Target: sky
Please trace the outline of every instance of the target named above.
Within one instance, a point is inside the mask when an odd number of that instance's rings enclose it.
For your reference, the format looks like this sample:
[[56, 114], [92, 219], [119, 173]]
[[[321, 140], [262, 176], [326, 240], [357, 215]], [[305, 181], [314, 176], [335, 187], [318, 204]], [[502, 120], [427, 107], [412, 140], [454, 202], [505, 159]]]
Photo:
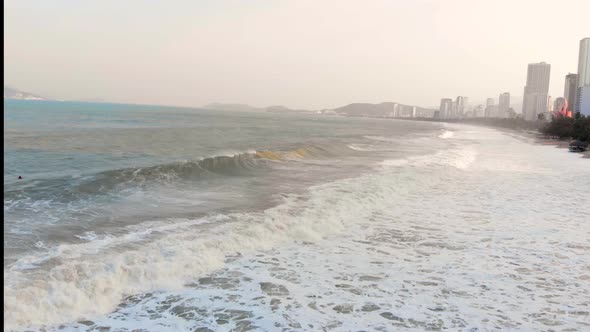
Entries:
[[379, 102], [390, 101], [437, 108], [442, 97], [466, 96], [473, 102], [480, 102], [506, 91], [515, 96], [522, 96], [526, 78], [527, 64], [544, 61], [551, 64], [550, 96], [563, 96], [565, 74], [577, 71], [579, 39], [590, 36], [590, 0], [489, 0], [193, 0], [189, 1], [115, 0], [4, 0], [4, 85], [52, 98], [68, 100], [98, 98], [114, 102], [187, 106], [199, 106], [214, 102], [244, 103], [255, 106], [282, 105], [293, 108], [316, 109], [334, 108], [354, 102]]

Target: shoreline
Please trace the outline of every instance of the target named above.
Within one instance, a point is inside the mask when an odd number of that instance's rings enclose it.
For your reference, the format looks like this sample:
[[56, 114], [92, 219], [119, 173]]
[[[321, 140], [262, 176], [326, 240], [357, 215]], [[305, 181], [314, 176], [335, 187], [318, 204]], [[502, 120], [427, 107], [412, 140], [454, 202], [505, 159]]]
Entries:
[[[532, 144], [540, 145], [553, 146], [560, 149], [566, 149], [568, 153], [575, 153], [573, 152], [569, 152], [569, 144], [571, 140], [556, 139], [543, 136], [540, 132], [532, 129], [522, 128], [512, 128], [501, 126], [496, 126], [492, 124], [483, 122], [475, 121], [462, 122], [460, 121], [445, 121], [422, 118], [393, 118], [397, 120], [402, 120], [434, 122], [452, 124], [460, 124], [477, 126], [489, 128], [508, 134], [513, 137], [517, 136]], [[590, 159], [590, 150], [582, 152], [577, 152], [582, 156], [580, 157]]]
[[[501, 132], [508, 134], [513, 137], [517, 136], [532, 144], [538, 145], [549, 146], [554, 146], [555, 148], [567, 150], [568, 153], [574, 153], [569, 151], [569, 144], [571, 140], [557, 139], [547, 137], [538, 132], [534, 132], [530, 130], [522, 129], [514, 129], [499, 127], [482, 125], [482, 126], [495, 129]], [[578, 152], [581, 156], [581, 158], [586, 158], [590, 159], [590, 150], [582, 152]]]

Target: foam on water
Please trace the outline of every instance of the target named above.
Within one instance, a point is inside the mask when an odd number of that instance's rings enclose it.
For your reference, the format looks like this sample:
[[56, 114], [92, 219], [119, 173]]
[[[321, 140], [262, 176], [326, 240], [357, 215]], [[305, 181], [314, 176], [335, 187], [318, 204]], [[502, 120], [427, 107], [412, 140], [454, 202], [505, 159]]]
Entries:
[[[363, 175], [311, 187], [305, 195], [285, 195], [283, 203], [262, 212], [232, 213], [195, 220], [158, 221], [134, 226], [133, 232], [117, 237], [80, 235], [88, 242], [60, 247], [56, 255], [37, 261], [30, 256], [25, 263], [41, 267], [22, 271], [15, 266], [5, 273], [5, 323], [8, 328], [45, 325], [50, 330], [111, 329], [131, 330], [142, 328], [151, 331], [187, 331], [202, 328], [219, 331], [296, 329], [303, 330], [421, 330], [434, 329], [495, 330], [504, 329], [537, 330], [553, 328], [579, 330], [589, 328], [590, 268], [590, 228], [587, 223], [590, 208], [557, 198], [590, 195], [586, 160], [573, 159], [568, 155], [560, 162], [562, 152], [543, 146], [530, 155], [531, 146], [486, 129], [476, 135], [457, 132], [452, 137], [463, 140], [462, 145], [451, 145], [433, 154], [384, 161]], [[561, 177], [538, 177], [563, 167], [567, 161], [568, 173]], [[478, 144], [478, 135], [486, 135], [489, 144], [484, 147]], [[516, 153], [521, 159], [514, 164], [509, 158]]]
[[444, 139], [452, 138], [454, 136], [454, 132], [448, 130], [444, 130], [444, 132], [437, 137]]
[[[410, 182], [399, 188], [392, 180], [385, 182], [379, 174], [368, 174], [357, 178], [349, 179], [312, 187], [307, 197], [287, 196], [285, 203], [260, 213], [224, 215], [232, 221], [208, 230], [178, 228], [168, 225], [165, 231], [150, 228], [118, 238], [106, 238], [75, 245], [62, 245], [45, 255], [22, 258], [9, 272], [9, 281], [19, 280], [20, 266], [40, 265], [54, 259], [59, 261], [56, 265], [38, 273], [50, 275], [48, 279], [38, 280], [34, 286], [29, 284], [29, 278], [23, 283], [5, 284], [5, 299], [8, 299], [6, 320], [8, 324], [53, 324], [109, 312], [114, 308], [125, 295], [163, 288], [180, 287], [194, 277], [221, 267], [226, 256], [255, 250], [268, 249], [291, 240], [306, 241], [320, 241], [324, 235], [341, 231], [350, 224], [366, 219], [374, 211], [408, 189]], [[437, 165], [447, 165], [455, 158], [442, 153], [424, 158]]]

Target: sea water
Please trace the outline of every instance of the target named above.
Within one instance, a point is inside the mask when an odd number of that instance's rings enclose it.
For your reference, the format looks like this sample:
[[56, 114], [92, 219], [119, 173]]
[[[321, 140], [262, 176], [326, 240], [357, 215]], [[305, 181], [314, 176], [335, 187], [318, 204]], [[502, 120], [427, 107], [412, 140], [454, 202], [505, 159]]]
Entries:
[[231, 112], [154, 106], [34, 101], [5, 101], [4, 236], [4, 324], [9, 330], [188, 331], [302, 330], [307, 331], [538, 330], [581, 331], [590, 329], [590, 161], [560, 149], [537, 145], [523, 137], [486, 128], [411, 121], [255, 112]]

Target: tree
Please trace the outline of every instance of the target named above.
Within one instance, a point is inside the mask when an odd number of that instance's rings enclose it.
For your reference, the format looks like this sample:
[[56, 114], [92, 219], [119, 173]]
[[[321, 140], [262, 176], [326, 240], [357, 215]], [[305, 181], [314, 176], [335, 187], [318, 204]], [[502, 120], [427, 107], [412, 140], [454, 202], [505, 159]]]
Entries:
[[574, 118], [565, 117], [560, 115], [553, 116], [552, 121], [541, 128], [540, 131], [547, 136], [556, 136], [563, 139], [566, 138], [571, 138], [583, 141], [590, 141], [590, 117], [587, 117], [577, 112]]

